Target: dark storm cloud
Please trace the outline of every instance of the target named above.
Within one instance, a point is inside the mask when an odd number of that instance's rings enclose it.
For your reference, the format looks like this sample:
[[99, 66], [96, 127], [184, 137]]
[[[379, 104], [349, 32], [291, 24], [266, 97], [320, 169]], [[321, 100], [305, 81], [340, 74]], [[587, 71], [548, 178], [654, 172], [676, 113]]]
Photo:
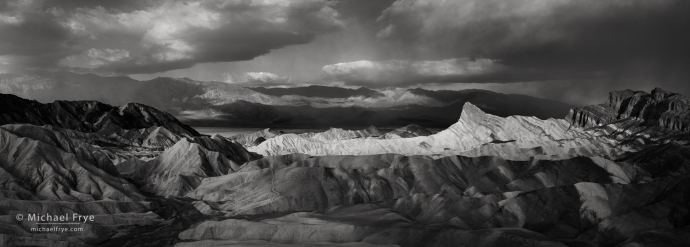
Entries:
[[[12, 61], [18, 63], [17, 66], [42, 66], [48, 64], [57, 62], [61, 57], [74, 52], [74, 46], [77, 44], [72, 39], [68, 30], [61, 25], [52, 18], [53, 14], [37, 7], [41, 2], [25, 1], [18, 1], [5, 1], [0, 3], [0, 56], [5, 56], [13, 58]], [[35, 57], [38, 59], [28, 59], [25, 57]]]
[[403, 1], [395, 2], [379, 19], [384, 28], [378, 33], [381, 38], [414, 44], [419, 48], [435, 51], [437, 56], [480, 57], [499, 59], [512, 65], [529, 66], [550, 66], [587, 68], [614, 65], [610, 63], [625, 61], [629, 58], [663, 60], [687, 60], [690, 22], [690, 1], [596, 1], [592, 0], [578, 1], [517, 0], [513, 1], [485, 0], [431, 1]]
[[101, 7], [107, 9], [114, 10], [122, 12], [129, 12], [137, 10], [141, 10], [151, 6], [155, 6], [158, 2], [155, 0], [50, 0], [44, 2], [46, 8], [76, 9], [77, 8], [92, 8]]
[[337, 0], [333, 6], [333, 8], [341, 14], [343, 18], [356, 20], [362, 22], [374, 22], [380, 16], [383, 11], [391, 6], [396, 0]]
[[[420, 82], [509, 82], [551, 80], [570, 80], [605, 77], [622, 80], [648, 78], [675, 80], [675, 85], [687, 83], [690, 60], [690, 13], [690, 1], [619, 1], [516, 0], [512, 1], [492, 0], [468, 0], [446, 1], [424, 0], [403, 0], [394, 2], [378, 19], [380, 30], [377, 35], [381, 40], [394, 44], [402, 44], [403, 50], [398, 51], [409, 56], [410, 63], [420, 60], [440, 61], [450, 58], [490, 59], [501, 65], [500, 69], [490, 69], [474, 75], [424, 76], [411, 78]], [[351, 84], [364, 83], [376, 83], [376, 79], [372, 80], [352, 80]], [[408, 76], [406, 80], [398, 80], [402, 84], [413, 83]], [[406, 70], [402, 70], [401, 75], [410, 75]], [[390, 80], [383, 80], [379, 83], [388, 84]], [[341, 74], [340, 79], [349, 77]]]
[[[309, 43], [319, 34], [341, 30], [344, 24], [336, 10], [331, 8], [332, 3], [325, 0], [286, 1], [282, 0], [220, 1], [100, 1], [66, 0], [54, 1], [7, 1], [0, 6], [0, 30], [3, 34], [0, 44], [0, 55], [35, 64], [31, 60], [44, 61], [36, 67], [70, 67], [75, 70], [87, 70], [112, 74], [151, 73], [191, 67], [199, 63], [249, 60], [286, 46]], [[113, 59], [89, 56], [95, 53], [103, 54], [111, 50], [128, 55]], [[49, 54], [53, 54], [49, 60], [41, 59]]]

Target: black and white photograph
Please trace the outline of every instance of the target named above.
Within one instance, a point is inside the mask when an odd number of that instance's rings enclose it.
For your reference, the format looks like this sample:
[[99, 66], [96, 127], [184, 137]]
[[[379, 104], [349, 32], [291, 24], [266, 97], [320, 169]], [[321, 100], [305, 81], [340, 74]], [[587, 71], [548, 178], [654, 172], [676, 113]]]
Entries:
[[84, 246], [259, 247], [451, 247], [455, 246], [502, 247], [690, 247], [690, 1], [684, 0], [0, 0], [0, 246], [80, 247]]

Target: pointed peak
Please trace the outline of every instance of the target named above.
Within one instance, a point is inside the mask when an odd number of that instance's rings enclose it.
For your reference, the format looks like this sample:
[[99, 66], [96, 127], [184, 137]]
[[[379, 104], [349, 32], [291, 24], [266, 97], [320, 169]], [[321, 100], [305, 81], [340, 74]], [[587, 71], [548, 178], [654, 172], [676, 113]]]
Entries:
[[481, 110], [480, 108], [469, 102], [466, 102], [463, 107], [460, 119], [461, 120], [465, 119], [466, 120], [475, 121], [484, 119], [486, 117], [486, 113]]
[[463, 112], [467, 111], [472, 112], [479, 112], [484, 113], [480, 108], [469, 102], [466, 102], [463, 106]]

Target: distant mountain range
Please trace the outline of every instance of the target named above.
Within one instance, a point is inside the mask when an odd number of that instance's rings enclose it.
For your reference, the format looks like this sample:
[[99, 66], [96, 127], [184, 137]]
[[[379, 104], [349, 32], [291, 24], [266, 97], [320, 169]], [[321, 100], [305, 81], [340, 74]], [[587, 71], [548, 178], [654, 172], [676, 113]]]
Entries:
[[543, 119], [564, 117], [572, 106], [560, 102], [522, 95], [502, 94], [484, 90], [434, 91], [417, 88], [413, 89], [377, 90], [365, 88], [353, 89], [315, 85], [303, 87], [283, 88], [246, 87], [220, 82], [209, 82], [197, 81], [186, 78], [158, 78], [146, 81], [139, 81], [126, 77], [103, 77], [92, 74], [78, 74], [67, 72], [54, 72], [34, 75], [0, 75], [0, 93], [12, 94], [46, 103], [58, 100], [93, 100], [115, 105], [121, 105], [131, 102], [141, 103], [169, 112], [184, 122], [194, 126], [253, 127], [338, 127], [349, 128], [370, 126], [399, 127], [414, 124], [429, 128], [444, 128], [453, 124], [459, 115], [464, 104], [470, 102], [488, 113], [503, 117], [512, 115], [533, 116]]
[[275, 96], [295, 95], [300, 96], [311, 97], [334, 98], [339, 98], [362, 97], [367, 98], [384, 97], [385, 95], [377, 91], [362, 87], [354, 89], [324, 86], [312, 85], [311, 86], [292, 88], [275, 88], [255, 87], [251, 87], [250, 89], [263, 94]]

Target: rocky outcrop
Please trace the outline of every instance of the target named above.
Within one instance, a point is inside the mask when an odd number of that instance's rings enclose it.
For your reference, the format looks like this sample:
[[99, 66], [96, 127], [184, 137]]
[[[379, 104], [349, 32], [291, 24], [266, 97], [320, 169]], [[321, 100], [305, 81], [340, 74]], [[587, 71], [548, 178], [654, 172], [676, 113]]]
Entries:
[[530, 117], [515, 116], [503, 118], [487, 114], [472, 104], [468, 103], [463, 106], [463, 111], [457, 123], [442, 131], [432, 135], [398, 139], [360, 138], [333, 141], [308, 138], [293, 134], [286, 134], [269, 139], [249, 150], [264, 155], [278, 155], [294, 153], [302, 153], [312, 155], [362, 155], [392, 153], [412, 155], [427, 155], [444, 156], [461, 154], [471, 156], [497, 156], [509, 159], [529, 159], [536, 155], [548, 158], [566, 158], [580, 155], [589, 156], [614, 156], [630, 150], [607, 137], [594, 135], [579, 128], [572, 128], [568, 121], [552, 119], [546, 120]]
[[598, 105], [572, 109], [566, 117], [572, 124], [581, 127], [594, 127], [608, 124], [618, 120], [629, 118], [634, 118], [642, 120], [644, 125], [649, 127], [658, 126], [668, 130], [690, 131], [690, 98], [679, 94], [668, 92], [660, 88], [656, 88], [650, 93], [630, 90], [611, 92], [607, 103]]

